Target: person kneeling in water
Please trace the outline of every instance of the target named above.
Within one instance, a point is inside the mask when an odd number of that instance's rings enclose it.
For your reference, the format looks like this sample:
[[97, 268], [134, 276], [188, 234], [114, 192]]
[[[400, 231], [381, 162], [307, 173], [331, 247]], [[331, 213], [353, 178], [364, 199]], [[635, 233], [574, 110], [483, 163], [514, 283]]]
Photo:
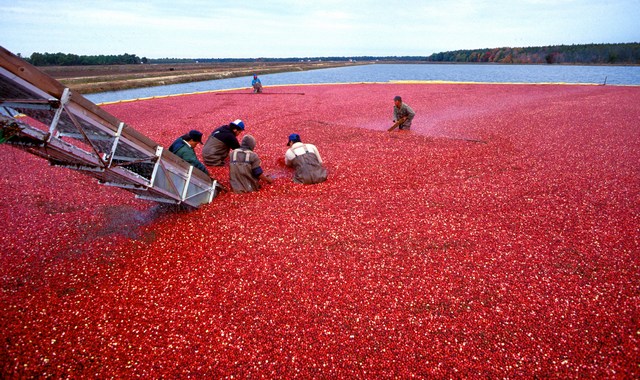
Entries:
[[269, 176], [265, 175], [261, 166], [261, 161], [258, 155], [253, 151], [256, 145], [256, 141], [254, 137], [250, 135], [245, 135], [240, 143], [240, 147], [231, 151], [230, 156], [229, 173], [231, 186], [234, 192], [239, 193], [243, 193], [257, 191], [260, 189], [259, 180], [263, 180], [269, 183], [273, 183], [273, 179]]
[[295, 169], [293, 178], [293, 182], [304, 184], [315, 184], [323, 182], [327, 179], [327, 170], [322, 166], [323, 162], [318, 150], [314, 145], [302, 143], [300, 136], [295, 133], [289, 135], [287, 146], [291, 147], [285, 152], [285, 164]]

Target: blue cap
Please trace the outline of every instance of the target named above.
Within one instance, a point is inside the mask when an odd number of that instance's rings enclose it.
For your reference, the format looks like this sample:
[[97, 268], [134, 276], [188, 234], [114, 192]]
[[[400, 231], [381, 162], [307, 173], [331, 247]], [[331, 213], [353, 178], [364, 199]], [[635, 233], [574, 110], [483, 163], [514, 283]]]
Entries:
[[293, 133], [289, 135], [288, 139], [287, 146], [290, 146], [292, 143], [301, 142], [301, 139], [299, 135], [295, 133]]
[[245, 129], [245, 125], [243, 121], [239, 119], [237, 119], [231, 123], [229, 124], [236, 126], [238, 129], [243, 130]]

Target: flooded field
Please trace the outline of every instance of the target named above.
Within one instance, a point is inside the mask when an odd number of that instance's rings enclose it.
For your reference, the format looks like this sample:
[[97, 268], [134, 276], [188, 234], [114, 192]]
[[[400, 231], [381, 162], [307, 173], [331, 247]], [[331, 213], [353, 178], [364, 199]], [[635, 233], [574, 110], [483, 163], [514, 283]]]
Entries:
[[[46, 377], [180, 377], [485, 378], [638, 378], [640, 256], [640, 176], [639, 87], [556, 85], [452, 84], [358, 84], [272, 87], [270, 95], [236, 94], [243, 91], [215, 92], [109, 104], [103, 108], [165, 147], [186, 131], [199, 128], [207, 137], [215, 128], [240, 117], [256, 140], [264, 171], [277, 179], [254, 194], [223, 194], [199, 209], [188, 213], [133, 198], [129, 192], [100, 185], [76, 172], [49, 166], [45, 160], [8, 147], [0, 147], [0, 190], [6, 198], [0, 216], [6, 222], [0, 243], [1, 333], [4, 377], [11, 378]], [[283, 160], [288, 135], [294, 132], [319, 148], [329, 173], [327, 182], [309, 186], [295, 185]], [[401, 95], [417, 114], [410, 132], [389, 132], [394, 95]], [[225, 184], [228, 180], [228, 167], [210, 169]]]

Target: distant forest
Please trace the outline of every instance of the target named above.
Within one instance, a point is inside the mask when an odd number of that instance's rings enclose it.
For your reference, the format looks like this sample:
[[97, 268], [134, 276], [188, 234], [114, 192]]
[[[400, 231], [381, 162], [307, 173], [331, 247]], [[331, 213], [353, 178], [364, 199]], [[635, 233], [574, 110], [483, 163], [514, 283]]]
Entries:
[[23, 59], [36, 66], [71, 66], [94, 65], [117, 65], [134, 64], [147, 63], [147, 58], [141, 58], [133, 54], [111, 55], [97, 55], [93, 56], [59, 53], [39, 53], [35, 52], [28, 58]]
[[455, 62], [478, 63], [483, 62], [525, 64], [640, 64], [640, 43], [620, 43], [616, 44], [592, 44], [513, 48], [508, 47], [487, 49], [460, 50], [436, 53], [429, 56], [383, 56], [331, 57], [247, 58], [202, 58], [194, 59], [172, 58], [149, 59], [145, 57], [141, 58], [133, 54], [111, 55], [100, 55], [94, 56], [58, 53], [35, 53], [24, 59], [36, 66], [68, 66], [91, 65], [155, 64], [168, 63], [174, 64], [183, 63], [214, 62], [220, 63], [235, 62], [286, 62], [309, 61], [371, 61], [394, 62]]
[[529, 64], [560, 64], [564, 63], [569, 64], [640, 64], [640, 43], [621, 43], [617, 44], [600, 44], [566, 45], [537, 47], [515, 48], [506, 47], [502, 48], [451, 51], [433, 54], [425, 59], [430, 62], [467, 62], [472, 63], [483, 62]]
[[425, 56], [405, 56], [383, 57], [371, 56], [349, 57], [309, 57], [299, 58], [295, 57], [283, 58], [169, 58], [150, 59], [145, 57], [141, 58], [133, 54], [113, 55], [100, 55], [94, 56], [59, 53], [34, 53], [29, 57], [23, 57], [23, 59], [36, 66], [72, 66], [95, 65], [150, 64], [178, 64], [183, 63], [187, 64], [198, 63], [263, 62], [289, 62], [312, 61], [403, 61], [425, 61]]

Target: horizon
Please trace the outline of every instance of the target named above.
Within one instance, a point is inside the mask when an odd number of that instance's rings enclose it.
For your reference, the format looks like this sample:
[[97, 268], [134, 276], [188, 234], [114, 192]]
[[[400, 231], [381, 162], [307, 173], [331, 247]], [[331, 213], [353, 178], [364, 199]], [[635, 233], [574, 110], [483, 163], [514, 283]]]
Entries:
[[143, 57], [135, 53], [125, 52], [118, 54], [96, 54], [88, 55], [78, 54], [71, 52], [33, 52], [29, 55], [23, 55], [19, 53], [13, 53], [23, 58], [29, 58], [33, 53], [44, 54], [66, 54], [82, 56], [115, 56], [128, 54], [151, 60], [246, 60], [302, 60], [306, 59], [310, 60], [338, 58], [343, 59], [354, 59], [358, 58], [377, 59], [412, 58], [412, 59], [423, 58], [427, 58], [435, 54], [448, 53], [460, 51], [476, 51], [500, 49], [528, 49], [576, 46], [603, 45], [613, 45], [640, 44], [634, 41], [635, 42], [598, 43], [572, 44], [549, 45], [541, 46], [519, 46], [515, 47], [511, 46], [489, 47], [466, 49], [460, 49], [436, 52], [429, 55], [386, 55], [388, 56], [363, 55], [353, 56], [355, 55], [311, 56], [307, 56], [257, 57], [197, 57], [193, 58], [189, 57]]

